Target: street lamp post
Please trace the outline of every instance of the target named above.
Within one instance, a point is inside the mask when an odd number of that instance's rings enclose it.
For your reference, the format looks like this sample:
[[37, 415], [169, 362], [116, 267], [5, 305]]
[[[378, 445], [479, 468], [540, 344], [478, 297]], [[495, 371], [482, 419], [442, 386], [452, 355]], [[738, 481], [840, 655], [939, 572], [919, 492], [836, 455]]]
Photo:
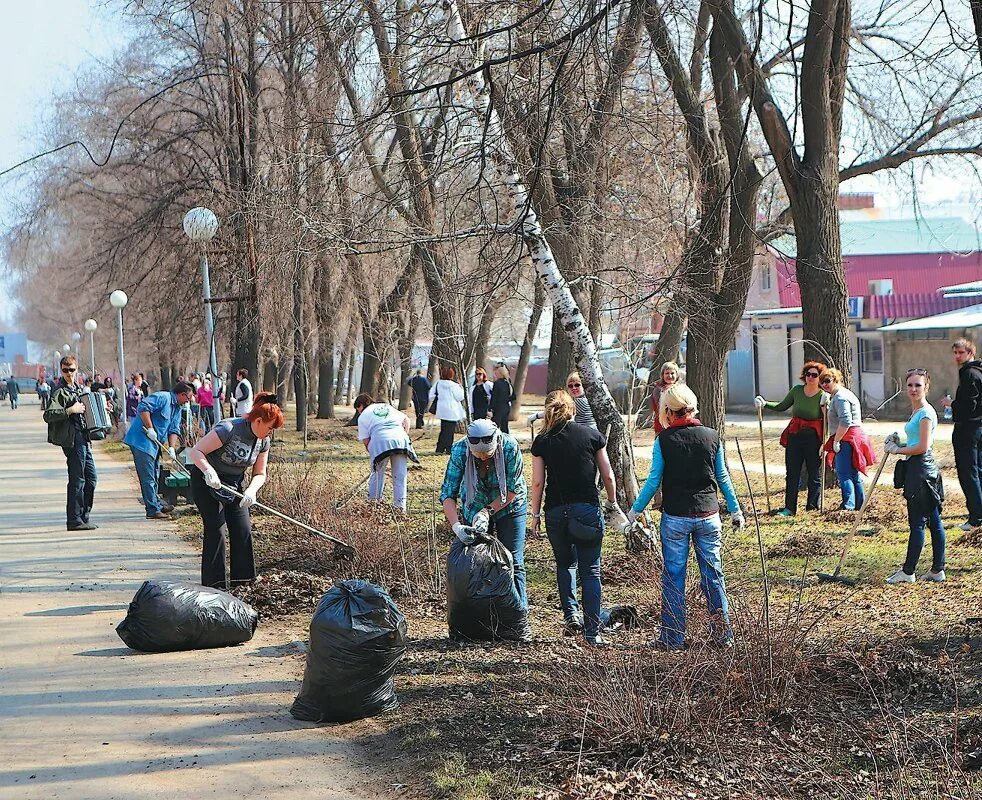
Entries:
[[124, 354], [123, 331], [123, 308], [127, 305], [128, 299], [126, 293], [121, 290], [115, 290], [110, 295], [110, 304], [117, 310], [117, 333], [118, 355], [120, 375], [120, 380], [121, 392], [125, 387], [126, 375]]
[[94, 319], [90, 318], [85, 321], [84, 326], [85, 330], [90, 334], [90, 354], [91, 358], [90, 362], [92, 378], [94, 380], [96, 368], [95, 365], [94, 340], [94, 333], [98, 327], [97, 323]]
[[[76, 353], [76, 356], [80, 357], [80, 343], [82, 336], [81, 332], [76, 331], [71, 334], [71, 338], [72, 346], [70, 349], [74, 349]], [[65, 345], [66, 347], [69, 345]]]
[[[216, 396], [220, 396], [221, 388], [218, 370], [212, 305], [211, 300], [210, 278], [207, 257], [207, 246], [217, 232], [219, 222], [214, 212], [204, 207], [196, 207], [187, 212], [183, 219], [183, 228], [190, 241], [200, 247], [200, 266], [202, 278], [205, 319], [205, 330], [209, 356], [209, 369], [211, 373]], [[221, 401], [215, 405], [216, 421], [222, 419]]]

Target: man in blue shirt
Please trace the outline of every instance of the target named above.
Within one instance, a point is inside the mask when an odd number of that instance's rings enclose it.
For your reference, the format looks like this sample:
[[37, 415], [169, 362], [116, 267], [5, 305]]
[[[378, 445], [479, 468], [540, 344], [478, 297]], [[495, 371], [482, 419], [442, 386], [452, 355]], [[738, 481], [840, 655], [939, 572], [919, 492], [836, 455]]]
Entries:
[[136, 408], [137, 414], [122, 441], [131, 448], [148, 519], [170, 519], [169, 513], [173, 508], [164, 504], [158, 494], [158, 480], [160, 456], [160, 446], [167, 440], [171, 456], [175, 456], [175, 448], [180, 444], [181, 407], [193, 398], [193, 387], [185, 382], [179, 382], [168, 392], [157, 392], [141, 399]]

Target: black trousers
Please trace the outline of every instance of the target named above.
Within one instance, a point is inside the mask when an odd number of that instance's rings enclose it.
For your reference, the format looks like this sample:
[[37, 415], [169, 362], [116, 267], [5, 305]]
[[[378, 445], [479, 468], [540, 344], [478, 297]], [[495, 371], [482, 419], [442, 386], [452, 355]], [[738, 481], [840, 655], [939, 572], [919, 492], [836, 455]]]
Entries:
[[801, 471], [804, 464], [808, 477], [807, 485], [808, 489], [806, 510], [818, 509], [821, 492], [819, 437], [813, 429], [805, 428], [795, 434], [789, 435], [785, 454], [786, 468], [786, 481], [785, 508], [796, 514]]
[[62, 447], [66, 457], [68, 474], [66, 516], [67, 527], [71, 527], [88, 522], [93, 503], [97, 476], [90, 444], [80, 432], [76, 430], [73, 447]]
[[509, 418], [510, 410], [494, 415], [493, 420], [500, 430], [504, 433], [509, 433]]
[[416, 420], [415, 421], [415, 425], [416, 429], [422, 429], [425, 425], [425, 421], [424, 417], [426, 410], [426, 404], [425, 400], [414, 397], [413, 402]]
[[[232, 585], [245, 583], [256, 577], [255, 569], [250, 516], [248, 510], [240, 507], [238, 498], [227, 504], [219, 501], [205, 483], [203, 473], [193, 464], [190, 469], [192, 486], [195, 503], [202, 517], [204, 528], [201, 571], [201, 583], [205, 586], [227, 590], [229, 585], [225, 570], [226, 530], [230, 555], [230, 580]], [[225, 476], [222, 482], [242, 491], [242, 479], [234, 481]]]
[[441, 420], [441, 426], [436, 448], [436, 454], [444, 453], [449, 454], [454, 443], [454, 437], [457, 425], [457, 421]]

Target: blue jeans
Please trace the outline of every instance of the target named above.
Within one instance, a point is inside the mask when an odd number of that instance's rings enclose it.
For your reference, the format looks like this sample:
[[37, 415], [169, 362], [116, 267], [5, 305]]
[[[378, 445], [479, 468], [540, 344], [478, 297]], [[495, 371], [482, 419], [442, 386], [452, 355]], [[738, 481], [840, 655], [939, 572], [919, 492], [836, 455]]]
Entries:
[[528, 606], [526, 587], [526, 573], [524, 559], [526, 536], [527, 514], [527, 503], [523, 501], [519, 504], [512, 504], [496, 514], [491, 519], [490, 533], [496, 537], [511, 553], [513, 557], [516, 590], [524, 606]]
[[90, 513], [94, 500], [94, 492], [97, 480], [97, 475], [90, 445], [80, 431], [76, 430], [73, 446], [62, 448], [66, 458], [68, 473], [66, 517], [68, 527], [73, 527], [88, 522]]
[[684, 645], [686, 628], [685, 581], [691, 539], [695, 549], [700, 576], [700, 586], [706, 599], [711, 621], [711, 635], [720, 643], [732, 640], [733, 634], [730, 624], [721, 557], [722, 522], [718, 513], [708, 517], [678, 517], [663, 513], [661, 528], [662, 551], [665, 564], [662, 579], [661, 643], [670, 648], [680, 648]]
[[545, 513], [548, 538], [556, 560], [556, 572], [559, 597], [565, 619], [572, 620], [579, 611], [575, 595], [576, 579], [578, 573], [581, 588], [584, 613], [584, 636], [595, 637], [599, 631], [602, 594], [600, 571], [601, 548], [602, 542], [589, 546], [574, 543], [568, 531], [568, 517], [574, 517], [584, 521], [588, 515], [598, 521], [603, 529], [603, 517], [600, 507], [584, 503], [556, 506]]
[[910, 531], [906, 558], [903, 568], [904, 572], [910, 575], [914, 574], [925, 542], [925, 524], [930, 528], [932, 548], [932, 572], [938, 572], [944, 569], [945, 563], [946, 536], [940, 513], [940, 507], [936, 507], [929, 512], [912, 509], [908, 500], [908, 516]]
[[843, 441], [840, 445], [840, 451], [834, 457], [834, 468], [841, 488], [843, 508], [847, 510], [857, 510], [861, 508], [865, 499], [863, 484], [858, 470], [853, 464], [853, 447], [849, 442]]
[[158, 480], [160, 456], [158, 452], [152, 455], [135, 448], [131, 448], [135, 466], [141, 487], [142, 498], [148, 518], [162, 511], [163, 506], [158, 495]]
[[959, 482], [965, 496], [968, 512], [969, 522], [974, 525], [982, 524], [982, 427], [971, 423], [955, 423], [952, 433], [952, 443]]

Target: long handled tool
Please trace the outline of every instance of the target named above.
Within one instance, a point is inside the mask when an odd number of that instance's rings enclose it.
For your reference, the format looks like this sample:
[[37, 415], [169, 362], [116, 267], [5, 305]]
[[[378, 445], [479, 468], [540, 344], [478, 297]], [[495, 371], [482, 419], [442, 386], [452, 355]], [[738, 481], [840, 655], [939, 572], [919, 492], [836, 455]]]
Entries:
[[866, 495], [865, 500], [846, 538], [836, 567], [833, 573], [818, 573], [817, 577], [820, 583], [838, 582], [848, 586], [855, 586], [857, 581], [840, 575], [853, 538], [859, 529], [879, 482], [884, 467], [889, 458], [889, 454], [885, 452], [877, 468], [871, 487]]
[[765, 445], [764, 439], [762, 413], [763, 409], [758, 406], [757, 411], [758, 419], [759, 437], [761, 452], [767, 507], [768, 513], [772, 512], [771, 502], [767, 469]]
[[[351, 545], [324, 532], [314, 528], [298, 520], [257, 501], [253, 504], [259, 508], [299, 527], [313, 534], [318, 537], [331, 542], [344, 551], [346, 555], [353, 556], [356, 550]], [[222, 484], [221, 489], [238, 498], [242, 499], [244, 495], [236, 489], [225, 484]]]
[[826, 459], [823, 450], [824, 445], [828, 437], [828, 420], [826, 411], [823, 406], [822, 417], [822, 436], [819, 445], [820, 469], [820, 485], [819, 510], [824, 512], [825, 506], [825, 493], [826, 489], [825, 485], [826, 477]]
[[163, 445], [157, 438], [153, 440], [157, 445], [162, 459], [167, 462], [172, 471], [184, 478], [190, 479], [190, 473], [187, 467], [178, 460], [170, 455], [168, 448]]

